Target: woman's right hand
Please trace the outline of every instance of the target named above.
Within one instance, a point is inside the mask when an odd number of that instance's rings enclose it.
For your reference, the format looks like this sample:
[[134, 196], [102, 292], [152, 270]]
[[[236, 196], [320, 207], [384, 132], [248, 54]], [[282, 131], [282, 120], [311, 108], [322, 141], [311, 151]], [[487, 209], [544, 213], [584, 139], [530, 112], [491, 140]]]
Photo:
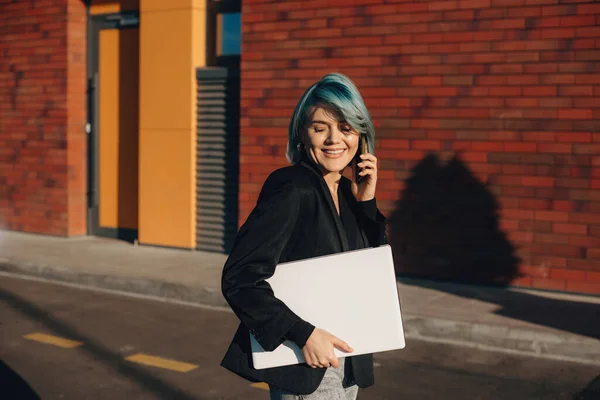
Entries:
[[327, 368], [331, 366], [336, 368], [340, 365], [334, 352], [334, 348], [349, 353], [354, 351], [347, 343], [326, 331], [318, 328], [315, 328], [302, 350], [306, 363], [313, 368]]

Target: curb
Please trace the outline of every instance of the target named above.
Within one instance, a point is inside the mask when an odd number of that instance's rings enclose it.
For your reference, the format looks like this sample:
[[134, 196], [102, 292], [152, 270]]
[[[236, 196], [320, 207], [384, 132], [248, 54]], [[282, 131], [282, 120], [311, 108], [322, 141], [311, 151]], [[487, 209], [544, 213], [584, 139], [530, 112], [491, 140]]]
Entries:
[[41, 278], [48, 280], [76, 284], [94, 288], [105, 289], [152, 296], [217, 307], [229, 307], [219, 290], [211, 287], [193, 287], [172, 283], [135, 277], [118, 277], [77, 272], [70, 269], [47, 265], [42, 265], [24, 262], [0, 261], [0, 271], [17, 275]]
[[596, 365], [600, 365], [600, 340], [588, 338], [566, 333], [557, 333], [540, 330], [523, 329], [489, 324], [456, 321], [431, 317], [424, 317], [404, 314], [403, 319], [406, 337], [419, 340], [479, 348], [480, 349], [534, 357]]
[[[580, 336], [572, 334], [542, 330], [523, 329], [496, 325], [451, 320], [434, 317], [427, 317], [404, 313], [403, 321], [406, 338], [416, 340], [479, 348], [486, 350], [550, 359], [575, 362], [600, 366], [600, 340]], [[54, 266], [4, 260], [0, 260], [0, 271], [19, 276], [39, 278], [60, 283], [69, 283], [99, 289], [105, 289], [133, 294], [144, 295], [214, 307], [229, 309], [219, 289], [212, 287], [193, 287], [161, 281], [132, 277], [118, 277], [75, 272], [71, 269]]]

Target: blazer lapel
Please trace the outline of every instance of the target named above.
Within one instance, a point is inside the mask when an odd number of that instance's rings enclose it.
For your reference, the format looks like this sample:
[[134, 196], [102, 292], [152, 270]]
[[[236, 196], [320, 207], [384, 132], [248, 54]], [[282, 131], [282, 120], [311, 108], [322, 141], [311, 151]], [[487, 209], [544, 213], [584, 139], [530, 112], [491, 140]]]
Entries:
[[321, 173], [315, 169], [312, 165], [305, 161], [300, 161], [299, 164], [304, 167], [308, 169], [318, 178], [319, 186], [325, 198], [332, 218], [334, 222], [342, 251], [348, 251], [349, 249], [348, 241], [339, 215], [338, 214], [330, 192]]

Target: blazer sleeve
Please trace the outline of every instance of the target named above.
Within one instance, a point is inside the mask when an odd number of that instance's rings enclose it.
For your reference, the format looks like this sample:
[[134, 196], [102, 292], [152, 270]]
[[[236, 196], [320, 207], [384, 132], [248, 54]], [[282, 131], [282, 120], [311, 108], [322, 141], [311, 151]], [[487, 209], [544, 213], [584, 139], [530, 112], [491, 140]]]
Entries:
[[357, 202], [360, 219], [366, 236], [370, 246], [374, 247], [386, 244], [388, 243], [386, 233], [386, 217], [377, 209], [376, 199], [362, 202]]
[[301, 197], [292, 182], [279, 179], [271, 175], [264, 184], [256, 206], [238, 233], [233, 249], [224, 267], [222, 278], [222, 292], [233, 311], [266, 351], [272, 351], [287, 339], [293, 340], [302, 348], [314, 328], [294, 313], [281, 301], [275, 297], [271, 287], [265, 280], [274, 274], [275, 268], [299, 218]]

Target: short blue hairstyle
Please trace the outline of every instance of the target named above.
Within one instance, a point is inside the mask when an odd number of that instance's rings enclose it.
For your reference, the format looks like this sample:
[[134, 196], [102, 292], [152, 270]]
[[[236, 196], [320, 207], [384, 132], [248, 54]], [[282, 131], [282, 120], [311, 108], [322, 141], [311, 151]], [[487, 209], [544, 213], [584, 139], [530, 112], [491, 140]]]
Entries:
[[361, 134], [366, 136], [368, 144], [369, 153], [374, 154], [374, 143], [375, 131], [370, 115], [357, 87], [348, 77], [339, 73], [330, 73], [309, 87], [299, 101], [295, 109], [289, 125], [288, 140], [286, 156], [290, 163], [295, 164], [300, 161], [303, 155], [302, 150], [298, 150], [298, 146], [302, 141], [308, 127], [309, 113], [314, 106], [319, 105], [330, 108]]

